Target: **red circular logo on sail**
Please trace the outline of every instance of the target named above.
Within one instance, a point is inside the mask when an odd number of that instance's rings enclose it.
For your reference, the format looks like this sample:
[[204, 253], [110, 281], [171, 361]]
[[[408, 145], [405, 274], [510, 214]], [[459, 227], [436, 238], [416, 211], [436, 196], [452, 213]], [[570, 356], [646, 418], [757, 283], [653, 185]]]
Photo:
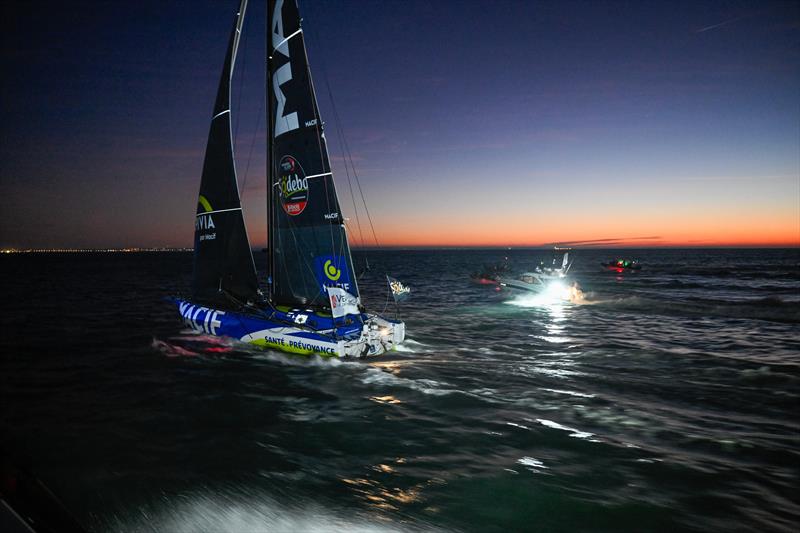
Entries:
[[280, 178], [279, 183], [280, 188], [279, 197], [284, 210], [289, 216], [297, 216], [303, 212], [308, 202], [309, 191], [308, 190], [308, 181], [302, 168], [294, 157], [288, 155], [283, 157], [280, 161], [278, 169]]

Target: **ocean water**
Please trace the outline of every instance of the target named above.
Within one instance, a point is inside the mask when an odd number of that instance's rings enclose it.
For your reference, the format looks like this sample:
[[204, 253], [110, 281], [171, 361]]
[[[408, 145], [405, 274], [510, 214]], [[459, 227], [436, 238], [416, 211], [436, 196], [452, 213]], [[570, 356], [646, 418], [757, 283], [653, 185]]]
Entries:
[[393, 315], [382, 276], [385, 271], [411, 285], [414, 296], [397, 311], [407, 324], [408, 341], [390, 356], [363, 361], [343, 361], [285, 355], [188, 333], [164, 297], [187, 291], [191, 272], [190, 253], [12, 255], [0, 257], [5, 298], [2, 314], [0, 416], [3, 444], [26, 456], [29, 466], [91, 531], [699, 531], [793, 531], [800, 518], [800, 250], [698, 250], [627, 250], [644, 265], [639, 273], [604, 272], [598, 264], [620, 254], [609, 250], [578, 250], [571, 277], [580, 283], [586, 300], [578, 305], [469, 283], [469, 273], [507, 256], [512, 270], [521, 271], [549, 255], [538, 250], [388, 251], [355, 253], [356, 264], [367, 256], [373, 268], [361, 282], [368, 307]]

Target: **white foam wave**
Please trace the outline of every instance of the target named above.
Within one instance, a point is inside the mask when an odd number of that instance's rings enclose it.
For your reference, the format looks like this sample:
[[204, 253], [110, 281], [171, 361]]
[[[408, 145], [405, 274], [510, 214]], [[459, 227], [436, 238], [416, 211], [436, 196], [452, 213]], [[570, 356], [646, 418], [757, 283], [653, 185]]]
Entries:
[[406, 338], [403, 342], [403, 344], [408, 345], [422, 347], [429, 347], [429, 345], [409, 338]]
[[343, 365], [358, 365], [353, 361], [344, 361], [336, 357], [322, 357], [318, 355], [290, 355], [275, 351], [265, 351], [260, 348], [252, 348], [253, 358], [257, 360], [263, 360], [290, 366], [297, 366], [327, 368], [337, 368]]
[[394, 349], [396, 352], [405, 353], [423, 353], [431, 351], [431, 346], [427, 344], [415, 340], [413, 339], [407, 338], [400, 344], [395, 346]]
[[537, 422], [545, 426], [550, 428], [557, 429], [570, 432], [569, 436], [577, 438], [586, 439], [595, 435], [592, 433], [582, 431], [562, 425], [556, 422], [544, 419], [536, 419], [536, 423]]
[[530, 367], [525, 367], [521, 369], [521, 372], [531, 374], [529, 373], [541, 374], [553, 377], [561, 378], [565, 378], [585, 375], [585, 373], [577, 371], [560, 368], [553, 368], [549, 366], [545, 366]]
[[573, 340], [571, 337], [563, 336], [551, 336], [529, 335], [531, 336], [545, 341], [551, 343], [556, 344], [567, 343]]
[[535, 469], [547, 469], [548, 467], [541, 461], [532, 457], [525, 456], [517, 460], [517, 463], [521, 464], [528, 467]]
[[418, 353], [420, 350], [411, 345], [408, 345], [404, 343], [395, 346], [394, 351], [402, 353]]
[[280, 504], [266, 497], [251, 498], [201, 494], [161, 503], [157, 509], [140, 508], [135, 516], [129, 519], [119, 518], [113, 530], [126, 532], [165, 531], [176, 533], [206, 531], [225, 533], [254, 532], [295, 532], [322, 533], [346, 531], [356, 533], [394, 533], [402, 530], [377, 519], [335, 513], [314, 504], [306, 503], [296, 508]]
[[151, 345], [152, 348], [159, 351], [168, 357], [189, 356], [198, 356], [198, 353], [184, 348], [178, 345], [165, 342], [154, 338]]
[[577, 397], [588, 398], [594, 398], [595, 396], [594, 394], [580, 393], [580, 392], [564, 390], [557, 389], [543, 388], [542, 390], [558, 394], [563, 394]]
[[373, 368], [369, 368], [361, 380], [363, 384], [372, 385], [379, 385], [409, 388], [427, 394], [441, 396], [460, 391], [453, 389], [442, 388], [442, 386], [447, 386], [448, 384], [429, 379], [412, 379], [399, 377], [387, 372]]

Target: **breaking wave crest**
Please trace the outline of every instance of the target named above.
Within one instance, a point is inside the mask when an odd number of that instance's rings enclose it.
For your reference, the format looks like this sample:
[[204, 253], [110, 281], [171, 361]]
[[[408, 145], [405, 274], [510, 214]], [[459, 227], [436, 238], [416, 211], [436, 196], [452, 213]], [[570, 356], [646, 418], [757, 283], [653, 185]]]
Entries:
[[412, 389], [430, 395], [441, 396], [461, 391], [442, 387], [450, 385], [430, 379], [419, 379], [403, 378], [379, 369], [369, 368], [366, 373], [361, 379], [362, 383], [369, 385], [377, 385], [393, 387], [400, 387]]
[[191, 533], [202, 531], [225, 533], [294, 532], [321, 533], [345, 531], [355, 533], [393, 533], [403, 531], [422, 531], [421, 527], [404, 524], [402, 529], [375, 517], [356, 513], [335, 512], [311, 501], [290, 505], [280, 503], [266, 495], [243, 495], [205, 491], [201, 493], [160, 499], [157, 505], [141, 506], [133, 517], [118, 517], [109, 529], [122, 532], [143, 532], [162, 531], [174, 533]]

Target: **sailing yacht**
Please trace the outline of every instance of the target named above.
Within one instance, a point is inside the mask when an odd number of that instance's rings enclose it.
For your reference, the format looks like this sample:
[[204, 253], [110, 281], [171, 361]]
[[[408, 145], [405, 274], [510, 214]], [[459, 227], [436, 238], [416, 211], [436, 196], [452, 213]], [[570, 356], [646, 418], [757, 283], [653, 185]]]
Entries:
[[210, 126], [195, 219], [194, 266], [191, 298], [174, 298], [185, 324], [197, 332], [234, 338], [241, 341], [288, 352], [333, 357], [355, 357], [380, 355], [404, 341], [405, 323], [368, 312], [361, 301], [343, 217], [336, 192], [326, 142], [308, 62], [299, 10], [295, 0], [267, 0], [267, 199], [268, 257], [266, 289], [261, 290], [244, 220], [237, 181], [231, 134], [231, 83], [248, 0], [241, 0], [229, 41]]

